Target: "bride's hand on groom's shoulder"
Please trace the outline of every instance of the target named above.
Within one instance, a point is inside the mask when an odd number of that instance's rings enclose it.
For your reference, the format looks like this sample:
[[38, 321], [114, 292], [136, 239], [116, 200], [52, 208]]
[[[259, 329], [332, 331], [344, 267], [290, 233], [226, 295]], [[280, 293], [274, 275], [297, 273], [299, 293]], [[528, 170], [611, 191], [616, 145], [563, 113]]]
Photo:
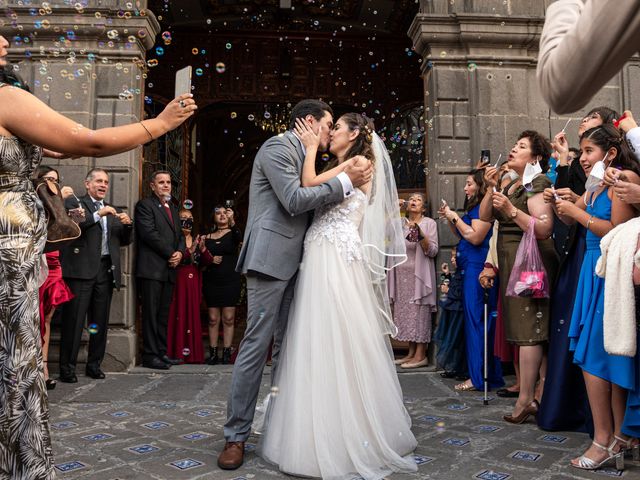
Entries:
[[320, 140], [320, 135], [313, 132], [310, 125], [303, 119], [297, 117], [296, 122], [296, 126], [294, 127], [294, 131], [299, 138], [306, 149], [313, 147], [318, 147]]

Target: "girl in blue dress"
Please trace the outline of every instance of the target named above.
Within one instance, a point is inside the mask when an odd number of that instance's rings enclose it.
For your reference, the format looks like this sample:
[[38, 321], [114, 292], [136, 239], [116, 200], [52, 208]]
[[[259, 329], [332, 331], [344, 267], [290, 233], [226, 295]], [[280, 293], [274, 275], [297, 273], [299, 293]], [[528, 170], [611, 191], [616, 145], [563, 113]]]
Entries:
[[[571, 461], [572, 466], [593, 471], [616, 459], [616, 468], [623, 469], [623, 443], [614, 437], [623, 438], [621, 429], [624, 416], [628, 389], [632, 388], [635, 371], [632, 358], [606, 354], [604, 348], [603, 325], [604, 301], [604, 279], [595, 275], [595, 267], [600, 254], [600, 239], [616, 226], [636, 216], [633, 207], [613, 195], [613, 189], [597, 183], [590, 189], [588, 180], [586, 193], [574, 203], [560, 199], [555, 201], [555, 211], [563, 222], [570, 224], [577, 222], [587, 228], [585, 256], [580, 273], [569, 331], [570, 348], [574, 354], [574, 362], [582, 369], [594, 423], [594, 441], [583, 455]], [[588, 175], [597, 162], [604, 161], [605, 166], [613, 166], [623, 170], [630, 181], [638, 182], [640, 177], [632, 171], [638, 168], [631, 158], [629, 150], [619, 132], [612, 125], [604, 125], [587, 130], [582, 136], [580, 144], [582, 152], [580, 162]]]
[[[449, 225], [453, 233], [460, 238], [457, 250], [457, 268], [461, 270], [463, 280], [463, 298], [465, 325], [464, 332], [469, 379], [454, 388], [459, 391], [478, 390], [483, 389], [484, 353], [484, 290], [478, 280], [479, 276], [483, 269], [492, 233], [492, 224], [479, 219], [480, 200], [486, 193], [483, 170], [474, 170], [467, 176], [464, 189], [466, 198], [465, 205], [465, 215], [461, 218], [444, 203], [438, 212], [449, 221]], [[487, 327], [489, 368], [488, 369], [488, 382], [490, 389], [504, 386], [500, 362], [494, 355], [493, 351], [495, 330], [495, 316], [489, 315]], [[492, 287], [488, 292], [488, 313], [497, 309], [497, 287]]]

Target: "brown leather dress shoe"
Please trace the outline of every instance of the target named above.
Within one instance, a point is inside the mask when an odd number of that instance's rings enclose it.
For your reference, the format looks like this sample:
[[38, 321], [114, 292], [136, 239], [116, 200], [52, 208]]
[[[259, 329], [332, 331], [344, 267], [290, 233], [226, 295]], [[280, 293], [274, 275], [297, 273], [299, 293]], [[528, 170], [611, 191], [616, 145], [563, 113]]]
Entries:
[[217, 463], [220, 468], [224, 470], [234, 470], [238, 468], [243, 464], [244, 450], [244, 442], [226, 442], [223, 450], [219, 455]]

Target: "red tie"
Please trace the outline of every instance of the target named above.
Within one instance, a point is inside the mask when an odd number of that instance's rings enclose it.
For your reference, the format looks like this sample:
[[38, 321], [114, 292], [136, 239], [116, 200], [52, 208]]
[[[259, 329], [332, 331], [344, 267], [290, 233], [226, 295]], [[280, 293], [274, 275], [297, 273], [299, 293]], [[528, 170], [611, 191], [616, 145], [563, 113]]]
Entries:
[[169, 218], [171, 222], [172, 224], [173, 222], [173, 220], [170, 208], [167, 202], [162, 206], [164, 207]]

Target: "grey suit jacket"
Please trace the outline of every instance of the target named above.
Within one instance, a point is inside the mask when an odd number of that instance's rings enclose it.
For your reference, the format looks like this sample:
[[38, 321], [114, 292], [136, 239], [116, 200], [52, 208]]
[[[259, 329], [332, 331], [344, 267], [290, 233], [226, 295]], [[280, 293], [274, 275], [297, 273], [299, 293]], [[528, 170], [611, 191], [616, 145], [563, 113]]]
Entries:
[[242, 273], [253, 271], [265, 274], [281, 280], [288, 280], [297, 272], [302, 255], [303, 241], [309, 222], [309, 212], [324, 204], [341, 201], [344, 196], [342, 185], [338, 177], [316, 187], [302, 187], [300, 178], [304, 159], [302, 147], [299, 140], [290, 132], [286, 132], [282, 135], [272, 137], [263, 144], [255, 157], [251, 178], [248, 219], [243, 243], [236, 270]]
[[617, 74], [630, 57], [640, 49], [640, 0], [559, 0], [548, 7], [544, 26], [541, 37], [537, 71], [538, 83], [543, 97], [555, 113], [567, 113], [579, 110], [602, 88], [607, 81]]

